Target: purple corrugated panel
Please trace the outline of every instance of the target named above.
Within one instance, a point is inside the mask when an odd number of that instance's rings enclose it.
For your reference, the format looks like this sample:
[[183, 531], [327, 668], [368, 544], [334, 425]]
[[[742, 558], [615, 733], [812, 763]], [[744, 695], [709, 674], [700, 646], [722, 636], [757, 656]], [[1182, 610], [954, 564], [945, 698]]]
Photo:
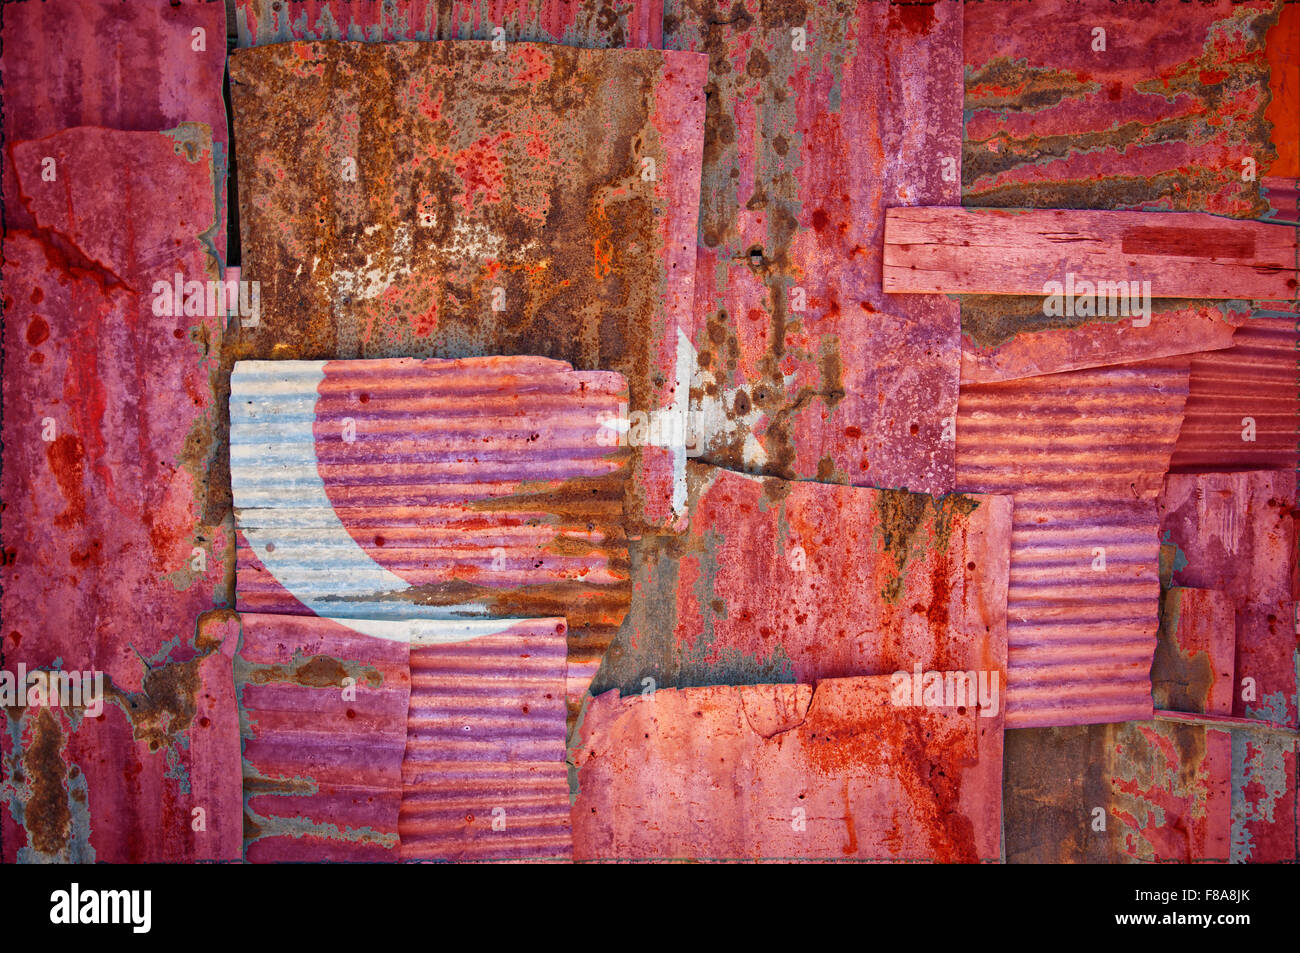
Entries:
[[240, 611], [324, 614], [377, 637], [410, 639], [421, 621], [476, 617], [568, 617], [570, 699], [577, 705], [626, 612], [630, 596], [624, 514], [628, 451], [618, 446], [618, 420], [626, 405], [626, 384], [619, 374], [603, 371], [577, 372], [564, 363], [537, 357], [491, 357], [456, 360], [397, 360], [240, 362], [232, 375], [231, 418], [232, 481], [240, 539], [237, 594]]
[[566, 756], [566, 623], [561, 617], [516, 622], [498, 632], [451, 644], [410, 646], [411, 690], [399, 828], [403, 861], [571, 859], [570, 804]]
[[[964, 3], [965, 120], [962, 167], [964, 205], [997, 207], [1198, 211], [1243, 217], [1261, 217], [1268, 209], [1255, 176], [1243, 176], [1242, 158], [1251, 157], [1262, 171], [1276, 155], [1264, 115], [1270, 99], [1265, 37], [1281, 6], [1269, 0], [1204, 0], [1195, 4], [1166, 0], [1144, 3], [1139, 17], [1133, 7], [1104, 0], [1036, 0], [1032, 4]], [[1222, 348], [1222, 338], [1240, 318], [1241, 304], [1153, 301], [1151, 326], [1136, 329], [1127, 322], [1045, 317], [1041, 298], [967, 296], [962, 300], [963, 380], [994, 380]]]
[[1153, 700], [1156, 708], [1191, 713], [1231, 715], [1233, 707], [1236, 614], [1233, 600], [1225, 593], [1209, 589], [1174, 587], [1162, 593], [1160, 629], [1152, 667]]
[[622, 635], [593, 686], [593, 694], [618, 686], [625, 695], [642, 692], [647, 684], [678, 688], [715, 683], [808, 682], [835, 677], [888, 674], [897, 671], [996, 668], [1005, 686], [1006, 597], [1013, 500], [1004, 496], [930, 495], [753, 477], [692, 462], [687, 468], [691, 517], [686, 535], [665, 545], [643, 540], [633, 586], [638, 593]]
[[1256, 310], [1250, 320], [1235, 331], [1230, 348], [1200, 355], [1192, 360], [1189, 394], [1184, 419], [1171, 462], [1171, 471], [1190, 472], [1259, 469], [1293, 469], [1297, 460], [1296, 434], [1300, 429], [1300, 399], [1294, 379], [1295, 356], [1300, 344], [1300, 308], [1289, 313], [1282, 310]]
[[[92, 854], [105, 861], [215, 859], [238, 856], [238, 833], [213, 816], [202, 833], [190, 826], [193, 807], [215, 815], [236, 791], [201, 793], [200, 774], [234, 780], [227, 764], [195, 760], [218, 756], [221, 718], [197, 724], [195, 711], [224, 704], [216, 695], [222, 640], [203, 634], [199, 616], [228, 599], [226, 569], [233, 569], [232, 526], [204, 520], [215, 403], [211, 381], [223, 323], [215, 314], [180, 314], [162, 306], [155, 285], [214, 278], [216, 265], [202, 237], [214, 220], [212, 152], [206, 127], [189, 124], [161, 133], [79, 127], [10, 147], [18, 188], [36, 228], [8, 230], [4, 252], [3, 601], [5, 665], [103, 672], [105, 710], [100, 717], [63, 723], [62, 736], [79, 772], [84, 826], [46, 838], [39, 849], [16, 828], [6, 827], [5, 852], [32, 846], [25, 858]], [[30, 826], [41, 821], [21, 791], [6, 802]], [[7, 758], [25, 758], [23, 738], [13, 736]], [[55, 754], [41, 767], [48, 777], [62, 769]], [[212, 744], [197, 739], [215, 724]]]
[[[225, 185], [228, 151], [227, 122], [222, 90], [226, 56], [225, 7], [220, 3], [186, 0], [167, 3], [123, 3], [118, 0], [45, 0], [27, 3], [6, 3], [3, 18], [3, 68], [6, 90], [3, 114], [5, 142], [43, 138], [73, 126], [98, 126], [127, 131], [150, 132], [196, 121], [210, 129], [215, 175], [208, 185], [215, 214], [202, 228], [215, 227], [206, 237], [223, 257], [225, 252]], [[11, 164], [4, 162], [5, 217], [8, 227], [30, 228], [33, 222], [19, 198]], [[120, 194], [114, 186], [107, 187], [112, 195]]]
[[661, 48], [663, 0], [619, 0], [595, 5], [575, 0], [353, 0], [235, 0], [239, 45], [243, 48], [293, 40], [345, 40], [375, 42], [413, 40], [494, 40], [547, 42], [586, 47]]
[[1149, 718], [1152, 710], [1149, 672], [1156, 640], [1159, 602], [1159, 550], [1155, 502], [1176, 436], [1187, 391], [1187, 359], [1163, 360], [963, 387], [957, 424], [957, 481], [964, 491], [1014, 494], [1008, 609], [1008, 726], [1031, 727]]
[[1261, 178], [1261, 185], [1270, 209], [1263, 217], [1265, 221], [1295, 224], [1300, 224], [1300, 180], [1275, 177]]
[[399, 859], [398, 826], [410, 685], [407, 643], [362, 635], [335, 621], [315, 616], [242, 614], [243, 634], [235, 672], [244, 741], [244, 830], [246, 859], [255, 862], [298, 861], [395, 861]]
[[232, 93], [239, 147], [243, 277], [262, 282], [261, 322], [241, 330], [231, 354], [242, 359], [304, 359], [409, 356], [465, 357], [487, 354], [539, 354], [589, 369], [616, 370], [628, 379], [633, 478], [628, 525], [662, 530], [679, 520], [684, 503], [692, 273], [689, 264], [697, 222], [706, 58], [694, 54], [580, 49], [514, 42], [499, 53], [481, 42], [367, 44], [322, 42], [271, 45], [237, 52], [231, 58]]
[[700, 409], [704, 461], [739, 470], [787, 478], [945, 493], [953, 489], [951, 422], [956, 407], [960, 351], [957, 303], [940, 295], [891, 296], [881, 290], [881, 244], [886, 206], [957, 203], [961, 143], [961, 10], [959, 4], [910, 5], [822, 0], [796, 5], [706, 0], [668, 4], [664, 45], [707, 52], [711, 63], [695, 294], [695, 375], [691, 399]]
[[632, 698], [606, 692], [588, 704], [573, 755], [580, 787], [572, 810], [576, 859], [807, 860], [927, 860], [949, 862], [996, 860], [1001, 853], [1002, 718], [952, 694], [946, 701], [915, 704], [891, 676], [823, 680], [816, 685], [717, 686], [652, 692]]
[[1159, 503], [1161, 539], [1178, 547], [1172, 578], [1174, 584], [1217, 589], [1229, 596], [1236, 611], [1236, 666], [1233, 714], [1291, 725], [1297, 725], [1296, 644], [1293, 621], [1297, 566], [1297, 533], [1295, 513], [1296, 474], [1292, 470], [1167, 475]]

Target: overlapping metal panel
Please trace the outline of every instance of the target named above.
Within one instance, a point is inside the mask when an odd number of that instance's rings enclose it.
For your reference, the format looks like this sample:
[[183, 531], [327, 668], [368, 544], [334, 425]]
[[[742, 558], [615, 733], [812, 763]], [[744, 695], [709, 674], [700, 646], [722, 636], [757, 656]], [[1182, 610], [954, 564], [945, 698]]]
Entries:
[[626, 612], [630, 597], [624, 512], [628, 473], [627, 450], [618, 446], [619, 422], [626, 406], [626, 384], [620, 375], [604, 371], [577, 372], [562, 362], [535, 357], [462, 359], [240, 362], [232, 375], [231, 432], [232, 481], [240, 539], [237, 592], [240, 611], [320, 614], [381, 638], [417, 639], [425, 632], [420, 620], [548, 617], [565, 613], [568, 619], [570, 698], [577, 704]]
[[579, 368], [617, 370], [628, 379], [634, 482], [628, 523], [637, 528], [671, 529], [684, 504], [692, 247], [697, 223], [705, 57], [686, 53], [590, 50], [510, 42], [502, 53], [481, 42], [372, 44], [316, 42], [273, 45], [232, 54], [231, 71], [239, 150], [243, 277], [263, 283], [260, 326], [243, 329], [233, 349], [239, 357], [286, 359], [537, 354], [568, 361]]
[[706, 462], [777, 477], [942, 493], [953, 490], [950, 422], [956, 407], [960, 347], [956, 304], [944, 296], [885, 296], [881, 289], [881, 238], [887, 205], [957, 204], [961, 142], [961, 10], [957, 4], [811, 3], [786, 5], [744, 0], [677, 0], [666, 7], [665, 46], [709, 54], [708, 108], [695, 291], [695, 377], [691, 402], [699, 405]]
[[1163, 360], [963, 387], [957, 425], [957, 479], [963, 491], [1014, 494], [1008, 609], [1008, 725], [1017, 728], [1150, 718], [1152, 710], [1149, 672], [1156, 641], [1159, 600], [1159, 551], [1155, 502], [1176, 436], [1187, 391], [1187, 359]]
[[633, 583], [639, 597], [593, 688], [593, 694], [617, 686], [626, 694], [643, 692], [646, 678], [657, 687], [815, 680], [856, 675], [884, 675], [899, 670], [977, 667], [1003, 658], [1012, 500], [1004, 496], [927, 495], [748, 476], [692, 462], [688, 467], [690, 522], [685, 536], [668, 544], [643, 542]]
[[1236, 616], [1234, 603], [1228, 595], [1216, 590], [1174, 586], [1162, 594], [1160, 629], [1152, 667], [1153, 700], [1155, 708], [1182, 712], [1230, 716], [1233, 711]]
[[240, 48], [294, 40], [402, 41], [409, 40], [494, 40], [547, 42], [586, 47], [661, 48], [663, 0], [618, 0], [597, 5], [571, 0], [356, 0], [236, 0], [236, 13]]
[[561, 618], [519, 621], [499, 632], [449, 644], [412, 646], [410, 654], [411, 688], [399, 829], [402, 861], [457, 861], [571, 859], [569, 773], [566, 764], [566, 622]]
[[243, 734], [244, 856], [250, 862], [313, 861], [394, 861], [399, 859], [398, 825], [410, 686], [407, 643], [361, 635], [347, 626], [319, 616], [242, 614], [242, 636], [235, 674]]
[[980, 715], [978, 707], [899, 705], [889, 676], [824, 680], [815, 685], [717, 686], [655, 692], [621, 699], [615, 691], [599, 696], [587, 705], [573, 757], [578, 769], [578, 791], [573, 810], [575, 858], [590, 860], [927, 860], [963, 863], [1000, 857], [1002, 714]]
[[[206, 127], [188, 124], [161, 133], [78, 127], [10, 146], [16, 186], [35, 227], [9, 230], [5, 244], [3, 615], [4, 667], [102, 673], [104, 711], [99, 715], [14, 710], [3, 743], [8, 777], [24, 762], [28, 781], [5, 788], [6, 859], [209, 860], [238, 857], [238, 825], [229, 821], [229, 806], [238, 799], [238, 779], [221, 760], [237, 745], [229, 680], [230, 641], [205, 632], [199, 618], [228, 597], [227, 559], [233, 568], [231, 528], [203, 519], [215, 406], [212, 381], [223, 321], [217, 316], [161, 310], [156, 284], [215, 278], [216, 262], [203, 238], [215, 221], [212, 148]], [[193, 810], [201, 808], [207, 817], [200, 831]]]

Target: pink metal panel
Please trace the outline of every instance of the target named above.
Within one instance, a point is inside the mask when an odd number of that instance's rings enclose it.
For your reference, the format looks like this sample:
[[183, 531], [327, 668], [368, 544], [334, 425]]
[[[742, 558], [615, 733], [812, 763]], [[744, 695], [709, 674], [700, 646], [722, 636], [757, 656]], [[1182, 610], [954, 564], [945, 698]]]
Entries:
[[1233, 710], [1236, 614], [1232, 598], [1217, 590], [1175, 587], [1165, 591], [1162, 596], [1160, 629], [1152, 667], [1153, 698], [1156, 709], [1231, 716]]
[[407, 643], [362, 636], [333, 621], [315, 616], [245, 614], [236, 674], [244, 741], [244, 830], [246, 859], [253, 862], [304, 861], [378, 861], [399, 859], [398, 825], [410, 684]]
[[[1220, 589], [1230, 598], [1236, 610], [1236, 670], [1233, 714], [1265, 719], [1293, 726], [1297, 725], [1296, 644], [1293, 621], [1297, 565], [1297, 532], [1294, 505], [1297, 484], [1294, 470], [1168, 475], [1160, 499], [1161, 537], [1179, 547], [1172, 578], [1175, 584]], [[1253, 686], [1243, 686], [1243, 679], [1251, 679]]]
[[566, 658], [565, 619], [552, 618], [517, 622], [502, 632], [448, 645], [413, 645], [410, 652], [411, 689], [399, 827], [402, 860], [527, 860], [571, 858], [570, 803], [566, 756], [565, 662]]
[[1004, 666], [1007, 580], [1012, 501], [1009, 497], [953, 495], [941, 498], [905, 492], [752, 477], [693, 462], [688, 467], [690, 522], [680, 543], [661, 553], [646, 545], [633, 585], [638, 594], [619, 652], [607, 661], [593, 692], [617, 685], [626, 693], [642, 691], [644, 677], [661, 687], [791, 680], [801, 682], [855, 675], [882, 675], [918, 664], [935, 669]]
[[630, 594], [624, 514], [628, 467], [613, 424], [626, 406], [626, 384], [619, 374], [602, 371], [575, 372], [567, 364], [538, 357], [492, 357], [455, 360], [369, 360], [314, 362], [240, 362], [232, 377], [231, 475], [239, 529], [238, 604], [241, 611], [295, 613], [386, 620], [568, 616], [570, 698], [576, 706], [627, 611]]
[[[218, 225], [206, 238], [225, 256], [225, 181], [228, 152], [227, 123], [222, 91], [226, 54], [225, 5], [201, 0], [124, 4], [118, 0], [43, 0], [30, 3], [7, 3], [3, 19], [3, 70], [8, 91], [3, 112], [5, 142], [40, 139], [74, 126], [99, 126], [126, 131], [153, 132], [189, 122], [205, 123], [211, 134], [213, 177], [208, 185], [217, 213], [203, 227]], [[33, 221], [19, 198], [12, 163], [4, 162], [5, 215], [8, 228], [31, 228]]]
[[[205, 635], [199, 617], [227, 599], [226, 559], [233, 561], [230, 527], [204, 521], [214, 404], [211, 377], [223, 322], [216, 316], [163, 314], [156, 309], [155, 283], [214, 278], [216, 265], [202, 237], [214, 221], [212, 151], [206, 128], [191, 123], [163, 133], [80, 127], [12, 146], [10, 165], [35, 229], [11, 229], [5, 245], [5, 305], [3, 601], [5, 665], [103, 672], [107, 707], [100, 718], [63, 721], [36, 716], [44, 737], [61, 739], [41, 768], [55, 793], [63, 786], [59, 749], [76, 762], [83, 825], [41, 840], [61, 858], [90, 849], [99, 860], [227, 859], [238, 855], [238, 830], [215, 816], [237, 793], [237, 779], [220, 760], [234, 742], [229, 678], [221, 698], [222, 639]], [[24, 812], [30, 836], [39, 819], [21, 791], [6, 799], [10, 812]], [[7, 759], [25, 759], [35, 737], [19, 733], [8, 737]], [[206, 831], [193, 830], [191, 811], [202, 806], [208, 815]], [[6, 853], [24, 839], [6, 836]]]
[[662, 44], [662, 0], [618, 0], [598, 5], [569, 0], [402, 0], [396, 3], [386, 0], [235, 0], [240, 48], [294, 40], [332, 39], [376, 42], [409, 40], [494, 39], [494, 28], [501, 27], [507, 41], [537, 41], [587, 47], [661, 48]]
[[815, 685], [711, 686], [620, 698], [614, 691], [597, 697], [587, 706], [575, 752], [579, 789], [572, 813], [576, 859], [811, 860], [878, 859], [974, 862], [1000, 857], [1002, 716], [980, 716], [976, 708], [896, 705], [889, 676], [825, 680]]
[[653, 436], [628, 433], [634, 453], [629, 526], [661, 530], [675, 525], [684, 502], [690, 308], [693, 273], [688, 266], [697, 217], [705, 58], [696, 54], [593, 50], [514, 42], [498, 54], [485, 42], [400, 43], [293, 43], [240, 51], [231, 58], [232, 91], [238, 132], [244, 278], [262, 281], [262, 323], [241, 333], [230, 353], [241, 358], [331, 358], [537, 354], [625, 374], [633, 418], [651, 417]]
[[944, 296], [885, 296], [881, 289], [881, 238], [886, 206], [957, 203], [961, 137], [961, 10], [957, 4], [909, 5], [821, 0], [795, 6], [740, 0], [671, 4], [666, 18], [665, 46], [710, 54], [709, 95], [695, 292], [695, 365], [692, 403], [700, 406], [706, 462], [779, 477], [940, 493], [952, 491], [952, 443], [944, 435], [956, 406], [960, 348], [957, 304]]
[[1293, 469], [1297, 460], [1296, 434], [1300, 429], [1300, 401], [1294, 381], [1295, 354], [1300, 344], [1297, 310], [1257, 310], [1246, 324], [1235, 331], [1230, 348], [1194, 357], [1185, 416], [1171, 462], [1171, 471], [1191, 472], [1256, 469]]
[[1014, 728], [1150, 718], [1152, 709], [1149, 673], [1156, 638], [1159, 591], [1159, 553], [1155, 499], [1171, 453], [1187, 391], [1187, 360], [1164, 360], [964, 387], [957, 424], [958, 485], [964, 490], [1015, 495], [1008, 597], [1008, 724]]

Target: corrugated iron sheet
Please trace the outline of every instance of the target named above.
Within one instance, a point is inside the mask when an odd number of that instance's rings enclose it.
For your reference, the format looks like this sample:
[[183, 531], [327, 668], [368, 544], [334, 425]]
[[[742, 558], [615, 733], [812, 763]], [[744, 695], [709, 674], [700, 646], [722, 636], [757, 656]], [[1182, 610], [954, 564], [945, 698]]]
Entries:
[[[962, 168], [962, 203], [967, 206], [1195, 211], [1246, 218], [1263, 216], [1268, 209], [1257, 177], [1245, 178], [1241, 158], [1252, 157], [1261, 175], [1276, 155], [1265, 114], [1270, 101], [1265, 38], [1281, 7], [1270, 0], [1185, 3], [1166, 0], [1136, 8], [1103, 0], [1035, 0], [1033, 4], [964, 3], [965, 121]], [[1042, 315], [1042, 299], [971, 296], [962, 299], [963, 381], [1001, 379], [1166, 356], [1211, 347], [1226, 330], [1213, 316], [1218, 310], [1231, 321], [1241, 304], [1222, 307], [1204, 302], [1153, 302], [1152, 326], [1144, 329], [1097, 320], [1068, 329]], [[1093, 50], [1096, 28], [1106, 30], [1106, 51]], [[1181, 307], [1192, 313], [1175, 317]]]
[[[29, 3], [7, 3], [3, 21], [3, 69], [8, 90], [3, 111], [4, 141], [37, 140], [76, 126], [100, 126], [123, 131], [154, 132], [192, 122], [202, 123], [210, 130], [212, 177], [208, 185], [216, 213], [203, 227], [215, 226], [206, 237], [224, 258], [226, 244], [225, 181], [229, 150], [222, 88], [226, 55], [225, 5], [198, 0], [124, 5], [118, 0], [45, 0]], [[34, 222], [19, 197], [14, 165], [4, 162], [5, 217], [8, 228], [31, 228]]]
[[956, 409], [959, 352], [957, 304], [942, 296], [887, 297], [881, 290], [881, 239], [886, 205], [957, 204], [961, 144], [960, 7], [955, 4], [907, 5], [818, 1], [793, 5], [741, 0], [676, 0], [666, 6], [665, 46], [707, 52], [710, 64], [696, 286], [693, 403], [700, 405], [705, 461], [750, 473], [937, 493], [953, 490], [950, 421]]
[[411, 646], [411, 688], [399, 829], [402, 861], [450, 860], [454, 861], [572, 859], [568, 771], [566, 764], [566, 622], [561, 617], [517, 622], [504, 631], [453, 644]]
[[[1223, 592], [1236, 610], [1236, 686], [1232, 714], [1297, 726], [1297, 650], [1294, 626], [1294, 602], [1297, 591], [1297, 531], [1295, 513], [1296, 473], [1289, 470], [1168, 475], [1159, 501], [1162, 539], [1178, 548], [1171, 578], [1174, 584], [1211, 588]], [[1255, 684], [1249, 691], [1242, 683], [1248, 677]]]
[[1300, 313], [1256, 309], [1249, 321], [1235, 331], [1230, 348], [1196, 356], [1192, 361], [1189, 391], [1184, 420], [1170, 465], [1173, 472], [1193, 472], [1257, 469], [1292, 469], [1297, 461], [1296, 434], [1300, 429], [1300, 400], [1294, 380], [1295, 356], [1300, 343]]
[[294, 40], [402, 41], [407, 40], [492, 40], [497, 26], [507, 41], [537, 41], [587, 47], [661, 48], [663, 0], [617, 0], [597, 4], [568, 0], [363, 0], [235, 0], [240, 48]]
[[[213, 154], [206, 127], [190, 123], [162, 133], [80, 127], [9, 146], [17, 188], [35, 227], [9, 230], [5, 245], [3, 552], [3, 665], [104, 673], [105, 708], [100, 718], [13, 712], [3, 746], [9, 770], [41, 750], [40, 776], [6, 788], [5, 859], [185, 860], [237, 857], [239, 832], [213, 815], [239, 794], [235, 775], [205, 757], [236, 742], [232, 724], [218, 713], [234, 704], [221, 639], [204, 634], [199, 617], [228, 598], [233, 566], [232, 527], [203, 520], [215, 407], [211, 388], [222, 323], [216, 316], [164, 316], [154, 312], [154, 282], [215, 278], [216, 263], [203, 237], [214, 221]], [[203, 832], [191, 827], [195, 807], [210, 817]]]
[[1293, 862], [1296, 858], [1296, 743], [1295, 734], [1208, 716], [1168, 716], [1162, 714], [1155, 722], [1011, 731], [1007, 732], [1004, 807], [1006, 856], [1008, 863], [1221, 862]]
[[1159, 599], [1159, 551], [1155, 502], [1176, 436], [1187, 391], [1187, 360], [1178, 358], [963, 387], [957, 423], [957, 480], [962, 490], [1015, 495], [1008, 595], [1008, 726], [1030, 727], [1150, 718], [1152, 709], [1149, 673], [1156, 640]]
[[410, 687], [407, 643], [361, 635], [344, 625], [320, 616], [242, 614], [242, 639], [235, 673], [243, 739], [244, 833], [245, 859], [252, 862], [393, 861], [400, 859], [398, 828]]
[[381, 638], [412, 639], [424, 630], [419, 620], [483, 617], [547, 617], [565, 612], [568, 618], [570, 695], [576, 706], [627, 611], [630, 595], [624, 513], [628, 475], [627, 450], [618, 446], [618, 421], [626, 409], [627, 389], [621, 375], [603, 371], [576, 372], [565, 363], [536, 357], [466, 359], [240, 362], [232, 374], [231, 447], [233, 491], [240, 537], [237, 586], [240, 611], [325, 614]]
[[1162, 594], [1160, 629], [1152, 667], [1153, 700], [1156, 708], [1191, 713], [1231, 715], [1233, 710], [1236, 613], [1231, 597], [1217, 590], [1175, 587]]
[[719, 686], [655, 692], [627, 699], [608, 692], [588, 704], [574, 753], [579, 788], [573, 811], [575, 857], [579, 859], [802, 860], [921, 860], [973, 862], [1000, 858], [1002, 715], [987, 717], [965, 707], [912, 707], [892, 703], [890, 676], [825, 680], [816, 685]]
[[615, 369], [629, 379], [631, 414], [653, 416], [655, 436], [628, 435], [634, 449], [632, 526], [671, 528], [684, 506], [688, 374], [692, 239], [697, 225], [705, 57], [682, 53], [586, 50], [513, 42], [500, 54], [481, 42], [373, 44], [316, 42], [274, 45], [235, 53], [230, 62], [239, 151], [243, 276], [262, 283], [262, 317], [257, 329], [243, 329], [233, 351], [240, 357], [285, 359], [540, 354], [590, 369]]
[[687, 533], [678, 540], [642, 541], [633, 575], [637, 600], [591, 691], [619, 687], [625, 695], [643, 691], [646, 678], [657, 687], [796, 681], [810, 683], [820, 679], [927, 669], [1003, 668], [1012, 501], [1009, 497], [952, 495], [940, 498], [913, 493], [751, 477], [693, 462], [687, 467], [691, 516]]

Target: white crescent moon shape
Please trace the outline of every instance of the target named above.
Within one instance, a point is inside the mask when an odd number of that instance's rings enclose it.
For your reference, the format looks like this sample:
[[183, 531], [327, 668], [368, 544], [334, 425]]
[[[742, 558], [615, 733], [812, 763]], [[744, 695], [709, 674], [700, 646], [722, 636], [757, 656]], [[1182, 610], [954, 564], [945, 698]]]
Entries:
[[488, 609], [480, 603], [429, 607], [402, 600], [375, 599], [376, 595], [399, 594], [412, 588], [405, 580], [375, 562], [352, 538], [334, 510], [318, 470], [314, 428], [319, 384], [324, 380], [325, 361], [238, 361], [232, 372], [230, 406], [230, 467], [236, 524], [253, 551], [276, 582], [314, 613], [372, 637], [416, 644], [447, 644], [503, 632], [519, 619], [463, 618], [467, 615], [484, 616]]

